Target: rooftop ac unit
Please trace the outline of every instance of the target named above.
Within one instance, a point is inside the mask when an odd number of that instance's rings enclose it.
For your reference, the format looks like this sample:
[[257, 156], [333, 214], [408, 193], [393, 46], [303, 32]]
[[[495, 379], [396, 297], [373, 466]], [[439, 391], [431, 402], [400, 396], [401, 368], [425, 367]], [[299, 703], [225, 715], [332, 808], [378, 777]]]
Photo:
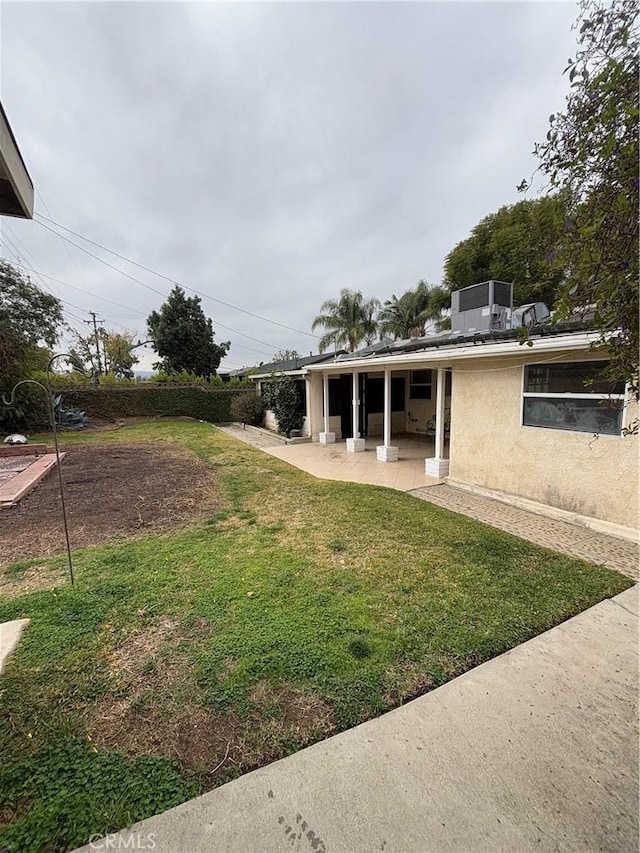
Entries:
[[510, 328], [513, 303], [513, 285], [505, 282], [491, 280], [454, 291], [451, 295], [452, 301], [451, 328], [453, 333], [470, 333]]

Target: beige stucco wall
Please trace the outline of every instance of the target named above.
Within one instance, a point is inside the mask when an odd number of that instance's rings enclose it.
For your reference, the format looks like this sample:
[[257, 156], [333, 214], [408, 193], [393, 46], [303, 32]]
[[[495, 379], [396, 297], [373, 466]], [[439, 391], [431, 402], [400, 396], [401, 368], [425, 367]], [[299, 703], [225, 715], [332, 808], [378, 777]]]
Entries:
[[[517, 495], [580, 515], [599, 519], [633, 529], [638, 529], [638, 476], [639, 436], [618, 437], [561, 430], [521, 426], [523, 364], [545, 360], [532, 354], [509, 362], [495, 360], [454, 364], [452, 374], [450, 480]], [[628, 425], [639, 414], [636, 403], [628, 405], [625, 421]]]

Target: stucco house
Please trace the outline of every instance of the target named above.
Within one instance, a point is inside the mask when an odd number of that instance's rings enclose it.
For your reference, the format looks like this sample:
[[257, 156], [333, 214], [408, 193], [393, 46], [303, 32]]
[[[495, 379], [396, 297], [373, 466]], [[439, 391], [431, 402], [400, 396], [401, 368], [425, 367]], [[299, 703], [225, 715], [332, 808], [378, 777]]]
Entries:
[[[513, 310], [511, 284], [489, 281], [458, 292], [452, 306], [452, 331], [437, 335], [385, 343], [358, 352], [316, 357], [287, 371], [304, 386], [305, 435], [326, 445], [344, 440], [350, 453], [365, 452], [365, 436], [381, 436], [375, 452], [381, 465], [402, 460], [402, 452], [393, 439], [403, 434], [424, 437], [425, 478], [444, 479], [447, 483], [626, 538], [638, 539], [638, 435], [627, 432], [640, 413], [623, 380], [613, 384], [599, 377], [607, 353], [591, 348], [599, 336], [582, 320], [554, 324], [544, 321], [549, 312], [539, 304]], [[522, 325], [528, 326], [530, 345], [522, 344]], [[253, 376], [258, 385], [268, 377], [260, 371]]]

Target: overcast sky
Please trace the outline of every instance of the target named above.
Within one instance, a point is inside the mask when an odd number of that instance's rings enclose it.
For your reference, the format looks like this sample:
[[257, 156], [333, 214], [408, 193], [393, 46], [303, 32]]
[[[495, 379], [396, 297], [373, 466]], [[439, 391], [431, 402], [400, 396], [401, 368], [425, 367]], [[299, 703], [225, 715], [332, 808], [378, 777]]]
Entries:
[[[317, 338], [306, 334], [322, 302], [345, 286], [385, 300], [422, 280], [441, 282], [444, 257], [482, 217], [519, 198], [515, 186], [535, 169], [532, 144], [546, 135], [549, 114], [563, 106], [568, 83], [562, 72], [575, 47], [575, 3], [189, 3], [5, 3], [1, 2], [1, 98], [36, 188], [36, 212], [207, 295], [302, 331], [290, 331], [203, 298], [203, 310], [214, 319], [217, 340], [232, 340], [226, 367], [266, 362], [277, 349], [317, 350]], [[79, 329], [89, 308], [115, 330], [121, 326], [145, 336], [147, 316], [164, 298], [119, 274], [33, 222], [2, 219], [2, 255], [54, 278], [33, 278], [64, 299], [70, 323]], [[71, 239], [165, 295], [172, 285], [68, 234]], [[149, 368], [155, 356], [147, 350], [139, 367]]]

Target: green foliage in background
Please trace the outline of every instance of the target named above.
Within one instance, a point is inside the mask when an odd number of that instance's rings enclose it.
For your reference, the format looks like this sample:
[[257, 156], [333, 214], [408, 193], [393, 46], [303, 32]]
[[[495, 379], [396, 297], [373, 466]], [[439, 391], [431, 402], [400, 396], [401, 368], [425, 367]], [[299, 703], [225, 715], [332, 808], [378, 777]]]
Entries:
[[147, 321], [149, 333], [156, 351], [161, 359], [155, 366], [170, 372], [186, 371], [197, 376], [208, 378], [215, 375], [221, 360], [229, 349], [230, 343], [215, 344], [212, 320], [206, 317], [201, 306], [201, 299], [197, 296], [187, 297], [181, 287], [175, 286], [166, 301], [158, 311], [153, 311]]
[[542, 170], [549, 178], [552, 187], [561, 189], [568, 198], [569, 212], [558, 246], [558, 259], [567, 274], [560, 293], [558, 319], [595, 307], [595, 323], [601, 334], [601, 345], [609, 348], [610, 335], [615, 335], [616, 345], [611, 349], [610, 377], [629, 379], [638, 397], [639, 337], [639, 160], [639, 48], [638, 6], [636, 0], [583, 0], [578, 21], [579, 42], [576, 56], [567, 67], [570, 89], [564, 110], [550, 117], [550, 127], [546, 140], [535, 146]]
[[462, 241], [447, 255], [444, 265], [444, 282], [451, 291], [492, 279], [514, 283], [514, 306], [539, 301], [551, 307], [555, 304], [565, 273], [555, 254], [558, 241], [565, 228], [567, 209], [565, 195], [559, 194], [535, 200], [524, 200], [512, 205], [503, 206], [496, 212], [485, 217], [473, 228], [469, 237]]

